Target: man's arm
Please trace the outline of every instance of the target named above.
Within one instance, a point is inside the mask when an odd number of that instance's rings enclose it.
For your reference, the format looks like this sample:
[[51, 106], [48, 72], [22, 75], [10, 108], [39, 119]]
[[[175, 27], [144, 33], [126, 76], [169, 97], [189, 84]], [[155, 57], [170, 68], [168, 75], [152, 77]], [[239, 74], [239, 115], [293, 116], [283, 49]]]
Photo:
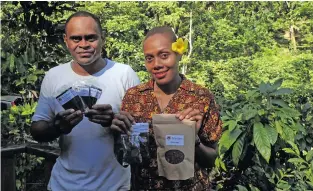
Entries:
[[61, 134], [59, 130], [54, 126], [54, 123], [45, 121], [37, 121], [32, 123], [30, 131], [32, 136], [34, 139], [35, 140], [39, 142], [49, 142], [54, 140], [60, 136]]
[[50, 122], [44, 121], [42, 120], [33, 122], [31, 128], [31, 134], [36, 141], [41, 142], [49, 142], [54, 140], [62, 134], [66, 134], [70, 133], [75, 126], [83, 119], [83, 115], [81, 111], [80, 110], [76, 111], [73, 109], [68, 109], [57, 114], [57, 116]]

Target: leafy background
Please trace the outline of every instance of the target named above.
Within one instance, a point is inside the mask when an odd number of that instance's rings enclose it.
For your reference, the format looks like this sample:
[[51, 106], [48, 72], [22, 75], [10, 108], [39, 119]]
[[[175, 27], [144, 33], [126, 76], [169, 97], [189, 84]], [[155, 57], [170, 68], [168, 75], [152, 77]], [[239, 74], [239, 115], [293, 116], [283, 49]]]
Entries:
[[[25, 99], [25, 104], [1, 113], [1, 124], [2, 144], [16, 144], [33, 141], [29, 135], [30, 118], [34, 111], [40, 88], [41, 82], [46, 71], [55, 66], [71, 59], [64, 45], [62, 38], [66, 18], [76, 10], [86, 10], [95, 14], [100, 18], [106, 39], [104, 50], [104, 56], [119, 62], [131, 65], [144, 83], [150, 77], [145, 70], [142, 49], [142, 41], [146, 32], [154, 26], [165, 25], [171, 26], [178, 36], [188, 39], [190, 44], [189, 52], [183, 58], [180, 64], [180, 71], [193, 81], [210, 89], [216, 96], [221, 108], [221, 116], [224, 123], [224, 132], [219, 144], [219, 158], [215, 161], [216, 167], [211, 172], [211, 180], [215, 190], [278, 190], [313, 190], [313, 113], [312, 108], [313, 86], [313, 2], [307, 2], [101, 2], [1, 2], [1, 95], [14, 94], [22, 95]], [[17, 190], [28, 190], [26, 176], [44, 160], [31, 156], [21, 155], [17, 168]]]

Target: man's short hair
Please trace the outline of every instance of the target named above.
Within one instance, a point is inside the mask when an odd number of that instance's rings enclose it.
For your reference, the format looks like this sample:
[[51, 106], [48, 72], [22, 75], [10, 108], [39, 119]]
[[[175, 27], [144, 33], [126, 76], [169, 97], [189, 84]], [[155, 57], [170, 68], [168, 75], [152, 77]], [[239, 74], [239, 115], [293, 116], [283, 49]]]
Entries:
[[167, 26], [160, 26], [152, 28], [150, 31], [149, 30], [145, 37], [144, 41], [151, 36], [155, 34], [159, 34], [166, 33], [170, 35], [171, 35], [172, 40], [174, 43], [177, 39], [177, 37], [174, 32], [172, 28]]
[[72, 18], [77, 17], [90, 17], [94, 19], [96, 23], [101, 34], [102, 34], [102, 29], [101, 24], [99, 18], [95, 15], [89, 12], [85, 11], [79, 11], [75, 13], [74, 13], [66, 20], [65, 27], [65, 35], [66, 33], [66, 29], [69, 22]]

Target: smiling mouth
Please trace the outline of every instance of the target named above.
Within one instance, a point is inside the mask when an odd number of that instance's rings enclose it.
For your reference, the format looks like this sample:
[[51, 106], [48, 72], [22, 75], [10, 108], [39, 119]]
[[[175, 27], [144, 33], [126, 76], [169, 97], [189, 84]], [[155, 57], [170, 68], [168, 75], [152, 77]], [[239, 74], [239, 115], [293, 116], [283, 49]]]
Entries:
[[82, 57], [89, 57], [93, 55], [93, 53], [91, 52], [80, 52], [82, 53], [77, 53]]
[[157, 78], [164, 78], [167, 72], [168, 71], [163, 71], [165, 72], [160, 72], [154, 73], [154, 76]]

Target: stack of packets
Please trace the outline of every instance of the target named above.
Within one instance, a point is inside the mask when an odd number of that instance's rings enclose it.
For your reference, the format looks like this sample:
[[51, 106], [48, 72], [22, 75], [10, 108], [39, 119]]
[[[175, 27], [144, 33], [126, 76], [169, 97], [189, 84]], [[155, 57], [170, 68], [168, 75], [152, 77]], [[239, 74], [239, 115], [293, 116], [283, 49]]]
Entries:
[[115, 155], [117, 159], [117, 160], [123, 167], [127, 167], [129, 165], [142, 163], [143, 160], [149, 158], [149, 152], [148, 148], [149, 144], [149, 123], [136, 123], [136, 124], [132, 126], [133, 130], [130, 136], [126, 134], [121, 134], [116, 138], [114, 148]]
[[80, 110], [83, 112], [87, 111], [89, 107], [90, 109], [95, 104], [100, 97], [102, 93], [101, 89], [95, 86], [91, 85], [77, 85], [79, 86], [74, 86], [69, 88], [64, 91], [59, 95], [56, 98], [57, 100], [62, 106], [65, 110], [69, 109]]

